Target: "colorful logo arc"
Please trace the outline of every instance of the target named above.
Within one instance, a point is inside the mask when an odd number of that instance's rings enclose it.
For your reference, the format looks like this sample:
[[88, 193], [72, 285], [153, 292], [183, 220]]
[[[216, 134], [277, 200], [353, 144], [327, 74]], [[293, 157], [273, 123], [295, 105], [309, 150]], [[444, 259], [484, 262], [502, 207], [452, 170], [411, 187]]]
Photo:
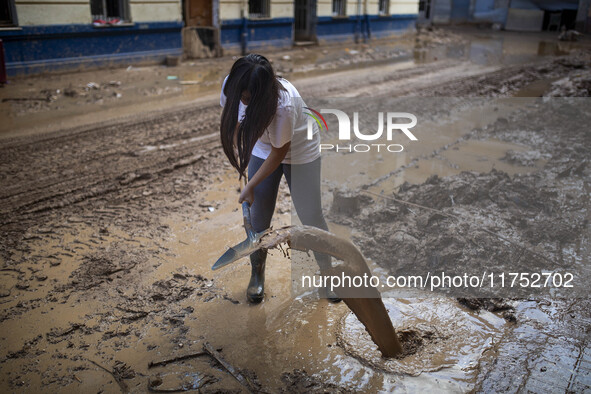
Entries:
[[323, 128], [322, 124], [320, 122], [321, 119], [324, 124], [325, 128], [328, 132], [328, 127], [326, 122], [323, 116], [317, 111], [308, 107], [304, 107], [304, 109], [311, 111], [313, 113], [303, 112], [314, 119], [320, 128], [321, 131]]

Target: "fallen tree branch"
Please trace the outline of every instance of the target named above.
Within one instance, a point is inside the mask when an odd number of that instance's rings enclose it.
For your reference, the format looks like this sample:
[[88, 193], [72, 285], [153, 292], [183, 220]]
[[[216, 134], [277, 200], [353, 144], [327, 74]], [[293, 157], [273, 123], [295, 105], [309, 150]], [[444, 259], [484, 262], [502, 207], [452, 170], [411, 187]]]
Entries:
[[87, 358], [85, 359], [90, 362], [106, 372], [110, 374], [120, 387], [123, 393], [128, 393], [129, 389], [126, 383], [117, 375], [112, 371], [106, 368], [92, 360], [91, 360]]
[[193, 353], [180, 356], [170, 359], [163, 360], [154, 362], [149, 362], [148, 367], [149, 368], [151, 368], [159, 366], [163, 366], [174, 362], [181, 361], [189, 359], [206, 355], [209, 355], [209, 353], [205, 351], [201, 351], [199, 352]]
[[171, 393], [198, 390], [198, 391], [206, 385], [214, 383], [218, 381], [218, 379], [212, 376], [208, 376], [200, 380], [200, 384], [197, 386], [182, 386], [177, 388], [161, 389], [156, 387], [152, 387], [148, 381], [148, 391], [152, 392], [161, 393]]
[[236, 370], [233, 366], [223, 359], [220, 353], [213, 348], [210, 344], [206, 342], [203, 346], [204, 351], [205, 351], [227, 370], [237, 381], [247, 388], [248, 392], [254, 393], [258, 391], [256, 387], [245, 377]]
[[[339, 237], [332, 233], [310, 226], [289, 226], [270, 231], [262, 236], [257, 245], [263, 249], [272, 249], [283, 243], [287, 243], [292, 249], [306, 252], [313, 251], [333, 256], [345, 263], [337, 267], [333, 267], [323, 270], [322, 275], [342, 275], [363, 277], [365, 275], [372, 276], [371, 272], [363, 256], [357, 247], [350, 241]], [[403, 349], [381, 298], [380, 292], [374, 287], [349, 288], [342, 286], [333, 289], [336, 293], [347, 305], [365, 327], [374, 342], [384, 357], [394, 357], [402, 354]], [[250, 250], [245, 256], [253, 252]]]

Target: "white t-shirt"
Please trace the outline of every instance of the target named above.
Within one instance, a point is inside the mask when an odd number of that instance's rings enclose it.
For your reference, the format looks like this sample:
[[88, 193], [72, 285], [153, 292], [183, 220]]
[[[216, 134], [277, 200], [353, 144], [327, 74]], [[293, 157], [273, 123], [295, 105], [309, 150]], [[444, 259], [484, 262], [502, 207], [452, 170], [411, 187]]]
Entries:
[[[308, 116], [305, 109], [306, 105], [295, 87], [287, 79], [277, 78], [286, 90], [281, 90], [276, 113], [270, 125], [256, 143], [252, 152], [254, 156], [265, 159], [269, 156], [272, 147], [279, 148], [284, 146], [287, 142], [291, 142], [290, 148], [282, 163], [289, 164], [303, 164], [311, 162], [320, 157], [320, 137], [317, 124], [313, 123], [314, 131], [311, 139], [307, 139]], [[220, 104], [223, 108], [227, 100], [223, 91], [227, 78], [227, 75], [223, 82], [220, 100]], [[240, 101], [238, 118], [240, 122], [245, 115], [246, 106]]]

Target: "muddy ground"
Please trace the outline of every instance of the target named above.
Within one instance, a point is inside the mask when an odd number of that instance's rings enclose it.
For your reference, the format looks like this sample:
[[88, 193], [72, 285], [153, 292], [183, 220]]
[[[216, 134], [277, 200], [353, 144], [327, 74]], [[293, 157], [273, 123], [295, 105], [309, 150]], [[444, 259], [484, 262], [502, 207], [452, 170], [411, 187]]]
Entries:
[[[401, 360], [383, 360], [360, 325], [343, 304], [330, 304], [313, 293], [294, 299], [291, 293], [290, 261], [273, 251], [267, 269], [266, 299], [260, 306], [247, 305], [244, 292], [250, 269], [245, 260], [214, 273], [209, 268], [226, 248], [244, 238], [237, 201], [237, 180], [225, 160], [217, 138], [220, 111], [216, 89], [233, 59], [188, 62], [173, 71], [158, 66], [47, 77], [16, 80], [1, 91], [2, 98], [41, 98], [35, 101], [4, 100], [0, 149], [0, 305], [0, 380], [10, 391], [137, 392], [178, 389], [236, 393], [246, 389], [211, 357], [201, 355], [150, 367], [150, 363], [198, 353], [207, 341], [257, 389], [267, 392], [332, 392], [433, 389], [455, 391], [583, 391], [591, 389], [590, 311], [587, 298], [557, 300], [545, 295], [526, 299], [507, 296], [495, 301], [476, 300], [472, 297], [385, 298], [385, 303], [396, 328], [417, 346], [413, 355]], [[421, 148], [407, 153], [396, 165], [367, 169], [368, 177], [339, 179], [339, 155], [328, 153], [323, 168], [327, 179], [468, 218], [556, 262], [571, 259], [588, 266], [589, 133], [583, 127], [558, 136], [546, 124], [566, 120], [531, 108], [511, 112], [502, 108], [497, 113], [441, 135], [423, 135]], [[271, 56], [280, 72], [291, 78], [304, 97], [478, 96], [483, 98], [546, 96], [589, 96], [591, 64], [588, 42], [562, 44], [551, 35], [515, 35], [503, 32], [451, 30], [401, 38], [399, 42], [286, 51]], [[398, 261], [397, 269], [469, 262], [489, 265], [528, 260], [527, 252], [504, 244], [488, 232], [475, 232], [470, 225], [444, 215], [405, 207], [368, 194], [371, 204], [355, 218], [329, 213], [336, 184], [326, 181], [323, 197], [331, 231], [354, 240], [369, 259], [372, 270], [381, 274], [393, 270], [388, 261]], [[289, 192], [283, 183], [274, 226], [290, 224]], [[182, 85], [168, 75], [199, 84]]]

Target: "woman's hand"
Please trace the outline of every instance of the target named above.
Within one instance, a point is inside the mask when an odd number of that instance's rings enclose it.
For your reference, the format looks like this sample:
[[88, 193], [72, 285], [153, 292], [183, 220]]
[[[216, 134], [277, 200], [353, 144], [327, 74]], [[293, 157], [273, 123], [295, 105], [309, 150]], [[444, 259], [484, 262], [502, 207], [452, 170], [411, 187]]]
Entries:
[[254, 188], [251, 183], [248, 183], [241, 192], [238, 203], [240, 203], [247, 201], [251, 207], [254, 201]]
[[249, 181], [241, 192], [239, 199], [239, 204], [246, 200], [251, 206], [254, 201], [254, 188], [259, 184], [276, 169], [277, 169], [289, 150], [290, 141], [280, 148], [272, 147], [271, 152], [267, 158], [255, 174]]

